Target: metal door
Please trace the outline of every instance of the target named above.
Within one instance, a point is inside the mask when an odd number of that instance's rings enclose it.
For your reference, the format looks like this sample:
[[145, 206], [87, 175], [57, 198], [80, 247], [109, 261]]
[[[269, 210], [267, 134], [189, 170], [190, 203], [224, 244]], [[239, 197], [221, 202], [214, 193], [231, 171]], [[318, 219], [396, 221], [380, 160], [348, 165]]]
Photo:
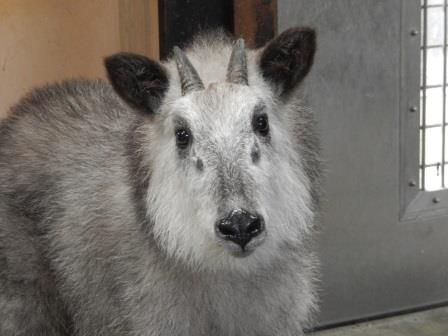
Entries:
[[[420, 216], [418, 209], [413, 212], [406, 207], [418, 196], [433, 197], [429, 193], [419, 192], [414, 181], [418, 176], [418, 137], [418, 112], [415, 107], [419, 102], [419, 54], [420, 0], [280, 0], [278, 4], [279, 32], [293, 25], [310, 25], [318, 29], [318, 50], [314, 67], [305, 85], [307, 96], [319, 119], [327, 169], [326, 192], [318, 242], [322, 264], [321, 309], [316, 325], [328, 325], [448, 302], [448, 218], [446, 214], [446, 190], [441, 192], [442, 203], [437, 209], [442, 211], [431, 211], [432, 216]], [[411, 176], [416, 167], [417, 176]], [[415, 136], [407, 137], [413, 131]]]

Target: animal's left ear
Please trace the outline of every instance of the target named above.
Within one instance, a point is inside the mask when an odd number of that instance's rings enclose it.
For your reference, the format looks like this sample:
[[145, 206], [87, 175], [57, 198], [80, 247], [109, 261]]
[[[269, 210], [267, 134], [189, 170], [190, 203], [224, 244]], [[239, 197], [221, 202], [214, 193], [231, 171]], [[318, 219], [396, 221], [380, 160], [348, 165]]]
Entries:
[[316, 49], [316, 34], [315, 30], [305, 27], [295, 27], [287, 30], [269, 42], [261, 52], [258, 62], [263, 76], [267, 82], [272, 84], [279, 92], [282, 95], [286, 94], [296, 87], [304, 78], [308, 73], [313, 63], [314, 56]]
[[107, 57], [104, 61], [108, 76], [111, 83], [118, 95], [133, 107], [148, 114], [154, 113], [160, 105], [163, 97], [167, 91], [169, 83], [167, 73], [163, 65], [144, 56], [128, 53], [120, 53]]

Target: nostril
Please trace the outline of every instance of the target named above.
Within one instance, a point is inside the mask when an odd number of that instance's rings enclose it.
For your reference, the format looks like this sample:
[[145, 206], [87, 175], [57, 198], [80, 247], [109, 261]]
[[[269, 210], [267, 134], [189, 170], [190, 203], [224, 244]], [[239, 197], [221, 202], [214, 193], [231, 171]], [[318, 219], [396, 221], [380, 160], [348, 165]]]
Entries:
[[246, 230], [248, 235], [252, 236], [253, 237], [257, 235], [262, 231], [262, 227], [260, 218], [258, 217], [250, 223]]
[[222, 223], [217, 225], [218, 230], [222, 235], [227, 236], [233, 236], [239, 233], [233, 226], [226, 223]]

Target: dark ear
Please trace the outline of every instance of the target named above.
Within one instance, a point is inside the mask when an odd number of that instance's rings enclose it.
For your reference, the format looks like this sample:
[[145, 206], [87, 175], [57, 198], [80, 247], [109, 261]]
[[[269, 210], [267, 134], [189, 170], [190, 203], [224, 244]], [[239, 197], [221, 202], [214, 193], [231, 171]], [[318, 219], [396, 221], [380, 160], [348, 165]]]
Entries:
[[165, 68], [159, 63], [143, 56], [129, 53], [120, 53], [107, 57], [104, 61], [108, 76], [111, 83], [118, 95], [134, 108], [150, 114], [155, 112], [158, 108], [165, 93], [168, 88], [168, 77]]
[[266, 81], [270, 83], [278, 89], [281, 95], [286, 94], [302, 81], [309, 71], [313, 63], [314, 56], [316, 49], [316, 33], [313, 29], [305, 27], [295, 27], [287, 30], [269, 42], [260, 53], [259, 64], [262, 74]]

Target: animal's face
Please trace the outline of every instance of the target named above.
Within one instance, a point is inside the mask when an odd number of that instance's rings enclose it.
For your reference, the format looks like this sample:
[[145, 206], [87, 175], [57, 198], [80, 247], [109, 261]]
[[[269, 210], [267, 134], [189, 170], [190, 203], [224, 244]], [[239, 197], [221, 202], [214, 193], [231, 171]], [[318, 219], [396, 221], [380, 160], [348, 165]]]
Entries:
[[[159, 178], [162, 182], [167, 171], [176, 183], [171, 189], [163, 187], [167, 199], [161, 200], [158, 195], [162, 188], [150, 191], [154, 198], [149, 204], [165, 204], [172, 202], [173, 209], [177, 209], [180, 203], [185, 204], [187, 211], [182, 214], [183, 220], [170, 220], [170, 225], [177, 231], [182, 231], [185, 238], [197, 241], [196, 245], [216, 245], [215, 248], [227, 250], [233, 256], [247, 256], [259, 245], [263, 242], [266, 235], [266, 211], [259, 196], [263, 187], [268, 184], [269, 162], [272, 158], [271, 131], [269, 121], [269, 100], [265, 101], [254, 89], [237, 84], [224, 83], [213, 84], [204, 90], [184, 97], [167, 106], [167, 115], [162, 116], [162, 124], [157, 126], [157, 147], [164, 148], [163, 153], [153, 147], [153, 178], [161, 162]], [[160, 228], [163, 235], [165, 228]], [[192, 221], [186, 226], [188, 220]]]
[[[248, 75], [244, 48], [239, 41], [234, 47], [227, 73], [227, 81], [204, 85], [196, 71], [186, 57], [177, 50], [175, 57], [179, 74], [179, 80], [171, 74], [171, 83], [162, 81], [158, 77], [160, 91], [153, 91], [150, 99], [133, 99], [130, 103], [140, 109], [139, 101], [147, 101], [146, 108], [154, 108], [154, 104], [164, 96], [164, 101], [153, 114], [151, 122], [141, 129], [148, 141], [142, 150], [151, 170], [151, 176], [146, 200], [149, 216], [153, 223], [153, 233], [160, 245], [167, 253], [192, 265], [216, 269], [221, 268], [247, 270], [272, 260], [282, 254], [282, 250], [290, 244], [296, 244], [307, 229], [311, 214], [310, 205], [309, 180], [304, 172], [292, 125], [294, 118], [284, 106], [283, 97], [288, 94], [291, 79], [287, 77], [276, 83], [278, 73], [268, 67], [262, 68], [262, 62], [270, 64], [264, 57], [270, 50], [268, 46], [253, 67], [255, 73]], [[124, 94], [109, 65], [109, 74], [118, 92], [128, 101], [128, 89]], [[163, 69], [160, 65], [149, 64], [153, 67], [152, 74]], [[153, 88], [153, 81], [147, 80], [143, 86]], [[304, 73], [295, 75], [300, 82]], [[172, 81], [180, 81], [181, 85], [175, 85]], [[265, 84], [271, 75], [271, 83]]]

